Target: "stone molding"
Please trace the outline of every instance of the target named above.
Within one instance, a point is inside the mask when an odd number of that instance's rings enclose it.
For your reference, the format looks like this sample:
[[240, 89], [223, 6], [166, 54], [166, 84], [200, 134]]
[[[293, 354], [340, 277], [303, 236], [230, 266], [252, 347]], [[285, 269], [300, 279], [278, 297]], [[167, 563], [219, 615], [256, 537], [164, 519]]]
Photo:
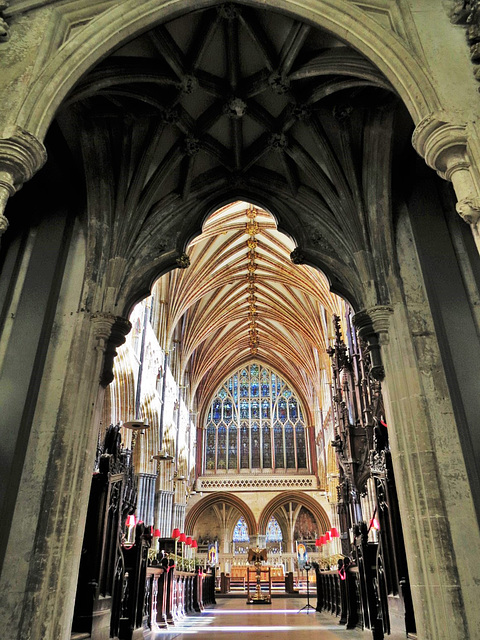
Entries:
[[412, 144], [419, 154], [423, 156], [428, 166], [434, 169], [443, 179], [451, 181], [457, 197], [456, 211], [470, 226], [479, 252], [480, 254], [480, 231], [478, 227], [480, 219], [480, 200], [479, 189], [480, 177], [474, 163], [470, 161], [468, 145], [468, 132], [466, 124], [456, 124], [443, 121], [438, 114], [432, 113], [421, 121], [417, 126], [412, 137]]
[[20, 189], [23, 183], [31, 178], [45, 163], [47, 156], [44, 145], [33, 135], [20, 127], [15, 127], [8, 131], [6, 136], [0, 139], [0, 237], [8, 227], [8, 221], [4, 214], [8, 199]]
[[379, 305], [366, 310], [371, 319], [374, 331], [379, 335], [381, 345], [388, 343], [388, 335], [390, 320], [390, 318], [393, 312], [393, 308], [386, 305]]
[[12, 180], [11, 184], [15, 191], [19, 189], [23, 183], [31, 178], [43, 165], [47, 158], [46, 150], [43, 144], [34, 135], [18, 126], [6, 131], [7, 135], [3, 138], [0, 138], [0, 171], [10, 174]]
[[275, 491], [288, 489], [289, 490], [313, 490], [318, 489], [318, 482], [315, 476], [311, 475], [301, 476], [260, 476], [248, 475], [237, 477], [227, 476], [222, 478], [217, 476], [215, 477], [202, 476], [197, 479], [195, 487], [196, 491], [256, 491], [260, 490]]
[[103, 352], [103, 366], [100, 378], [100, 383], [104, 388], [113, 381], [113, 363], [117, 353], [116, 349], [124, 343], [127, 335], [131, 329], [132, 325], [128, 319], [105, 312], [99, 312], [91, 316], [92, 323], [94, 324], [94, 334], [97, 341], [96, 349]]
[[467, 148], [468, 138], [466, 125], [451, 123], [442, 120], [439, 114], [430, 114], [416, 126], [412, 138], [412, 143], [417, 152], [424, 158], [426, 163], [444, 179], [451, 181], [455, 171], [468, 169], [470, 165], [467, 154]]
[[[80, 78], [84, 69], [90, 67], [133, 36], [187, 8], [187, 0], [176, 0], [172, 2], [149, 0], [139, 3], [135, 0], [123, 0], [94, 17], [82, 28], [74, 31], [54, 55], [50, 55], [38, 76], [34, 79], [29, 92], [21, 108], [18, 121], [41, 136], [45, 133], [57, 108], [72, 87]], [[415, 122], [440, 104], [438, 95], [418, 56], [395, 35], [354, 4], [343, 0], [281, 0], [277, 5], [278, 10], [293, 12], [301, 19], [305, 19], [328, 30], [344, 39], [379, 67], [398, 92], [405, 103]], [[58, 5], [62, 16], [69, 13], [69, 3]], [[262, 5], [261, 0], [255, 0], [252, 5]]]
[[390, 307], [385, 305], [381, 305], [362, 310], [353, 316], [353, 323], [357, 331], [359, 337], [368, 343], [368, 348], [371, 358], [371, 365], [370, 375], [376, 380], [381, 381], [385, 378], [385, 373], [381, 355], [381, 346], [388, 343], [388, 337], [389, 319], [394, 310]]
[[0, 0], [0, 42], [6, 42], [9, 38], [9, 26], [5, 19], [4, 12], [8, 7], [8, 3], [2, 0]]

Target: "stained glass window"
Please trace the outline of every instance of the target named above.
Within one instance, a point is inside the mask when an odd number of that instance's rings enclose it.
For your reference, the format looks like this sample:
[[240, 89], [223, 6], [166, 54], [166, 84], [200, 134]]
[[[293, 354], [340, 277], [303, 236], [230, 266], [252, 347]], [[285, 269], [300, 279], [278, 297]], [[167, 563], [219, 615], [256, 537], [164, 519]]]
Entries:
[[251, 468], [260, 468], [260, 431], [259, 426], [256, 422], [252, 425], [251, 432], [252, 443], [251, 446], [252, 453]]
[[207, 432], [206, 439], [206, 468], [210, 470], [215, 468], [215, 440], [216, 432], [215, 425], [209, 424], [206, 431]]
[[274, 444], [275, 466], [277, 468], [284, 468], [284, 458], [283, 435], [283, 428], [281, 424], [277, 422], [274, 428]]
[[243, 419], [248, 419], [249, 417], [249, 404], [247, 400], [242, 400], [240, 403], [240, 418]]
[[263, 428], [262, 437], [263, 435], [262, 451], [263, 449], [263, 468], [272, 468], [271, 443], [271, 429], [267, 424]]
[[277, 521], [273, 515], [269, 521], [267, 525], [266, 532], [266, 542], [282, 542], [283, 538], [281, 529]]
[[243, 516], [239, 518], [239, 519], [234, 529], [233, 536], [233, 542], [249, 542], [249, 536], [247, 524]]
[[230, 400], [228, 400], [223, 403], [223, 418], [226, 423], [230, 422], [232, 418], [232, 404]]
[[298, 396], [288, 383], [276, 372], [256, 362], [252, 362], [247, 366], [231, 374], [218, 389], [207, 412], [204, 457], [204, 467], [207, 472], [223, 471], [233, 473], [240, 470], [283, 469], [308, 469], [308, 446], [305, 435], [305, 428], [301, 406]]
[[217, 460], [217, 469], [226, 469], [226, 427], [222, 425], [218, 429]]
[[221, 402], [218, 398], [214, 401], [213, 406], [213, 418], [214, 422], [218, 423], [220, 421], [221, 417]]
[[301, 424], [296, 425], [296, 440], [297, 456], [297, 460], [298, 468], [307, 468], [306, 457], [305, 427]]
[[288, 403], [289, 409], [289, 419], [294, 422], [297, 420], [298, 416], [297, 403], [296, 399], [294, 397], [290, 398]]
[[270, 404], [268, 400], [263, 400], [262, 403], [262, 419], [269, 419], [270, 417]]
[[249, 430], [248, 425], [242, 424], [240, 432], [241, 452], [241, 468], [249, 468], [249, 451], [250, 447], [249, 446]]
[[229, 428], [228, 438], [229, 436], [228, 463], [228, 469], [237, 470], [237, 428], [235, 425], [231, 425]]
[[295, 468], [295, 447], [293, 426], [289, 422], [284, 426], [285, 440], [286, 464], [287, 468]]

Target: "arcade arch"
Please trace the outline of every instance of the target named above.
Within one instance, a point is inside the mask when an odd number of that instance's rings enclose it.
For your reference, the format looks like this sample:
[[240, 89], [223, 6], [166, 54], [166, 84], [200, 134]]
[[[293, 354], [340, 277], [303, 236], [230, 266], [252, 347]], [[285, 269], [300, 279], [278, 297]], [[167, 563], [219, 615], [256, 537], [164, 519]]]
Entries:
[[185, 524], [185, 530], [189, 535], [194, 536], [196, 523], [202, 513], [206, 510], [216, 506], [221, 509], [221, 505], [227, 505], [236, 511], [239, 515], [231, 527], [232, 531], [234, 526], [240, 515], [243, 516], [246, 522], [250, 536], [256, 535], [257, 531], [257, 524], [255, 516], [249, 506], [240, 498], [234, 494], [219, 492], [205, 497], [198, 501], [187, 513]]
[[[259, 531], [260, 535], [265, 535], [267, 526], [271, 517], [275, 516], [279, 521], [286, 522], [290, 519], [289, 528], [292, 528], [295, 524], [296, 519], [302, 507], [308, 509], [314, 517], [318, 528], [318, 536], [331, 528], [330, 520], [324, 508], [312, 496], [305, 493], [295, 492], [283, 492], [274, 498], [266, 505], [261, 514], [259, 520]], [[279, 519], [278, 513], [283, 514]]]

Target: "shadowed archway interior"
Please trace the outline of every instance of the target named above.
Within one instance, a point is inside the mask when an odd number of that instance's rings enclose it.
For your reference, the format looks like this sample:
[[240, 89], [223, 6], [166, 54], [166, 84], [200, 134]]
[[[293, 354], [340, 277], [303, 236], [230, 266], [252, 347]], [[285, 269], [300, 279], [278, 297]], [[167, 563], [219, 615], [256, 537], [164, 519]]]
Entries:
[[[356, 307], [366, 305], [365, 295], [384, 303], [387, 296], [375, 279], [376, 265], [369, 258], [373, 239], [367, 232], [369, 220], [380, 220], [386, 265], [391, 255], [390, 206], [385, 193], [394, 140], [407, 142], [412, 123], [388, 82], [370, 62], [329, 34], [283, 14], [236, 4], [226, 4], [219, 7], [194, 11], [157, 27], [123, 46], [95, 67], [76, 86], [60, 110], [56, 121], [75, 158], [85, 170], [90, 203], [112, 231], [108, 238], [98, 236], [114, 262], [107, 276], [122, 287], [116, 305], [126, 308], [148, 292], [155, 277], [165, 269], [176, 265], [193, 233], [211, 211], [235, 198], [263, 204], [276, 216], [280, 227], [299, 243], [293, 260], [322, 266], [334, 290], [347, 296]], [[397, 155], [404, 145], [395, 144]], [[102, 174], [95, 169], [100, 161]]]
[[[464, 542], [464, 527], [476, 541], [476, 441], [478, 342], [478, 290], [473, 253], [450, 195], [411, 147], [412, 115], [417, 126], [413, 143], [431, 167], [452, 163], [460, 204], [470, 212], [476, 177], [467, 162], [479, 151], [472, 119], [458, 124], [468, 86], [439, 106], [432, 95], [449, 95], [423, 8], [428, 8], [451, 37], [442, 38], [443, 60], [459, 42], [453, 26], [426, 0], [413, 3], [316, 0], [232, 3], [165, 1], [72, 2], [20, 2], [0, 14], [12, 20], [13, 58], [25, 38], [24, 59], [7, 63], [7, 81], [17, 97], [25, 80], [25, 99], [6, 122], [27, 129], [1, 141], [0, 156], [29, 147], [25, 162], [41, 154], [34, 138], [59, 107], [46, 138], [47, 165], [9, 202], [0, 258], [2, 310], [1, 389], [7, 426], [2, 455], [6, 454], [7, 534], [0, 551], [9, 564], [0, 584], [13, 637], [69, 637], [85, 517], [95, 449], [100, 461], [102, 430], [133, 459], [139, 492], [126, 506], [168, 534], [184, 525], [193, 533], [195, 515], [208, 530], [210, 517], [222, 520], [223, 542], [230, 544], [235, 523], [242, 516], [259, 544], [271, 517], [276, 519], [284, 540], [296, 540], [293, 519], [302, 514], [298, 535], [340, 530], [328, 549], [350, 553], [363, 524], [379, 515], [373, 500], [384, 484], [365, 483], [365, 470], [393, 477], [385, 454], [390, 454], [399, 487], [398, 500], [408, 531], [406, 551], [421, 636], [462, 639], [479, 626], [474, 590], [479, 570]], [[215, 452], [235, 442], [222, 464], [203, 465], [209, 407], [245, 372], [253, 391], [252, 369], [269, 374], [259, 424], [252, 391], [244, 433], [219, 413]], [[269, 442], [267, 421], [274, 411], [272, 374], [295, 399], [280, 425], [280, 455], [260, 457], [258, 443]], [[118, 518], [114, 558], [122, 556], [122, 520]], [[126, 429], [142, 417], [150, 423], [143, 435]], [[91, 576], [78, 587], [90, 605]], [[401, 554], [396, 584], [407, 585]], [[384, 432], [390, 430], [383, 451], [374, 448]], [[240, 445], [255, 454], [243, 465]], [[34, 37], [45, 39], [35, 61]], [[38, 30], [61, 20], [60, 31]], [[292, 544], [287, 560], [292, 570], [296, 561]], [[223, 563], [235, 561], [223, 544]], [[37, 531], [25, 530], [25, 512]], [[385, 402], [374, 404], [382, 384]], [[110, 612], [97, 592], [105, 620]], [[79, 80], [59, 105], [74, 78]]]

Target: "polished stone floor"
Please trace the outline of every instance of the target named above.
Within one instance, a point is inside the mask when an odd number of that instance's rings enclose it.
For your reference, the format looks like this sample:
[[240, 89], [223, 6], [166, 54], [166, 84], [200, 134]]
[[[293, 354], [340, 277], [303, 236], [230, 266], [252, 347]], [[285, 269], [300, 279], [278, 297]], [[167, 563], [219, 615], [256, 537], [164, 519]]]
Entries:
[[[308, 613], [300, 610], [306, 603], [306, 598], [283, 598], [273, 599], [271, 605], [246, 605], [245, 600], [237, 598], [221, 598], [216, 606], [207, 609], [201, 615], [189, 616], [176, 624], [174, 628], [149, 634], [149, 640], [169, 640], [175, 638], [179, 640], [236, 640], [241, 637], [245, 640], [368, 640], [372, 638], [371, 632], [357, 630], [349, 631], [338, 625], [338, 618], [325, 614], [320, 614], [310, 609]], [[399, 640], [401, 636], [389, 635], [387, 640]]]

